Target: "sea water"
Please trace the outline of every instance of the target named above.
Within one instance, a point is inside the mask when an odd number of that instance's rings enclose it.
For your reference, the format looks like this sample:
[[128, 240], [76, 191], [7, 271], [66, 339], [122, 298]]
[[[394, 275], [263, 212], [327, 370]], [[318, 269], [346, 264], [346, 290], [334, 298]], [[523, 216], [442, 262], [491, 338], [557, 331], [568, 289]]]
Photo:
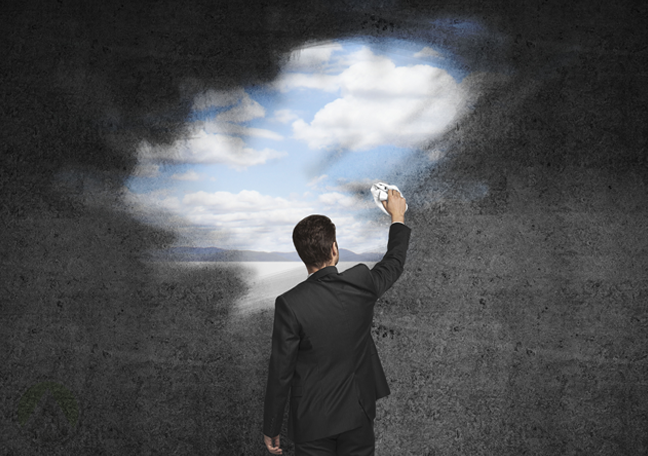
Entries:
[[[276, 297], [292, 288], [308, 278], [308, 273], [303, 263], [293, 262], [241, 262], [237, 265], [247, 269], [251, 272], [249, 280], [250, 290], [236, 302], [237, 311], [244, 313], [273, 307]], [[339, 273], [359, 263], [356, 262], [340, 262], [337, 267]], [[373, 267], [374, 262], [365, 262], [369, 267]]]
[[[197, 268], [209, 266], [214, 266], [226, 268], [233, 268], [243, 272], [243, 278], [248, 286], [248, 291], [235, 302], [236, 311], [244, 313], [273, 307], [276, 297], [289, 290], [301, 282], [307, 279], [308, 273], [303, 263], [299, 262], [186, 262], [184, 266]], [[359, 263], [357, 262], [340, 262], [337, 267], [339, 273]], [[376, 262], [361, 262], [371, 268]]]

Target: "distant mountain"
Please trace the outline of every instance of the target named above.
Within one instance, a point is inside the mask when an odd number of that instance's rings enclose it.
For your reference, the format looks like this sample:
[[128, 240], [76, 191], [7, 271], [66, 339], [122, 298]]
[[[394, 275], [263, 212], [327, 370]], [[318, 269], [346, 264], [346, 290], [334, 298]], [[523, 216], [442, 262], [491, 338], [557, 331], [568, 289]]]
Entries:
[[[256, 262], [301, 261], [296, 252], [269, 252], [238, 250], [228, 250], [215, 247], [172, 247], [167, 249], [149, 252], [148, 256], [150, 260], [157, 261], [213, 262], [247, 261]], [[340, 261], [359, 262], [365, 261], [372, 262], [380, 261], [383, 255], [380, 253], [368, 253], [358, 254], [346, 249], [340, 249]]]
[[340, 249], [340, 261], [345, 261], [352, 262], [356, 261], [358, 262], [365, 261], [376, 262], [381, 260], [384, 254], [385, 253], [374, 253], [376, 252], [358, 254], [346, 249]]

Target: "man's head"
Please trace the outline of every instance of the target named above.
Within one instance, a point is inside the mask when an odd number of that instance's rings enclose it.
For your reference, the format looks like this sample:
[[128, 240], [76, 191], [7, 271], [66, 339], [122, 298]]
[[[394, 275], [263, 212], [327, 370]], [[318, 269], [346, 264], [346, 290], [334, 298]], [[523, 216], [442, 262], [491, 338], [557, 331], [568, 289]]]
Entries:
[[293, 241], [298, 254], [309, 270], [313, 269], [317, 270], [331, 263], [335, 266], [339, 259], [339, 254], [336, 239], [336, 227], [328, 217], [321, 215], [310, 215], [299, 222], [295, 227], [293, 231]]

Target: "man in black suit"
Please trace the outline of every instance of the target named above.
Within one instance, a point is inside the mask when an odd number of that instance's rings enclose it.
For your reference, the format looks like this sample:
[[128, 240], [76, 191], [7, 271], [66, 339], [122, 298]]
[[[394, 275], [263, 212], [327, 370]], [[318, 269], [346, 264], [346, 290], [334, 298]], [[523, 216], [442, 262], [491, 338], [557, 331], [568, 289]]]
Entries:
[[384, 206], [392, 218], [387, 251], [382, 260], [371, 269], [361, 263], [339, 274], [336, 268], [339, 253], [335, 235], [335, 226], [326, 216], [312, 215], [299, 222], [292, 233], [295, 246], [310, 275], [306, 280], [276, 299], [271, 353], [264, 409], [264, 441], [271, 454], [281, 454], [280, 433], [285, 405], [290, 391], [288, 435], [294, 441], [297, 456], [320, 455], [373, 455], [375, 444], [373, 426], [376, 410], [376, 400], [389, 394], [389, 388], [370, 333], [376, 300], [396, 281], [403, 271], [411, 230], [404, 224], [405, 200], [398, 191], [390, 190]]

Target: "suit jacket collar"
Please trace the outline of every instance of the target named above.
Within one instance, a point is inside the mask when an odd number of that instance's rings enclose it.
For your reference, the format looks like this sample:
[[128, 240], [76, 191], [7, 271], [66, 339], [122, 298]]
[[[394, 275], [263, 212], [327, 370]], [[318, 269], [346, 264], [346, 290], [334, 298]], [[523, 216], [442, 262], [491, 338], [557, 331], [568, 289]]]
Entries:
[[337, 274], [338, 272], [336, 266], [329, 266], [321, 269], [312, 274], [307, 280], [317, 280], [322, 278], [325, 276], [332, 274]]

